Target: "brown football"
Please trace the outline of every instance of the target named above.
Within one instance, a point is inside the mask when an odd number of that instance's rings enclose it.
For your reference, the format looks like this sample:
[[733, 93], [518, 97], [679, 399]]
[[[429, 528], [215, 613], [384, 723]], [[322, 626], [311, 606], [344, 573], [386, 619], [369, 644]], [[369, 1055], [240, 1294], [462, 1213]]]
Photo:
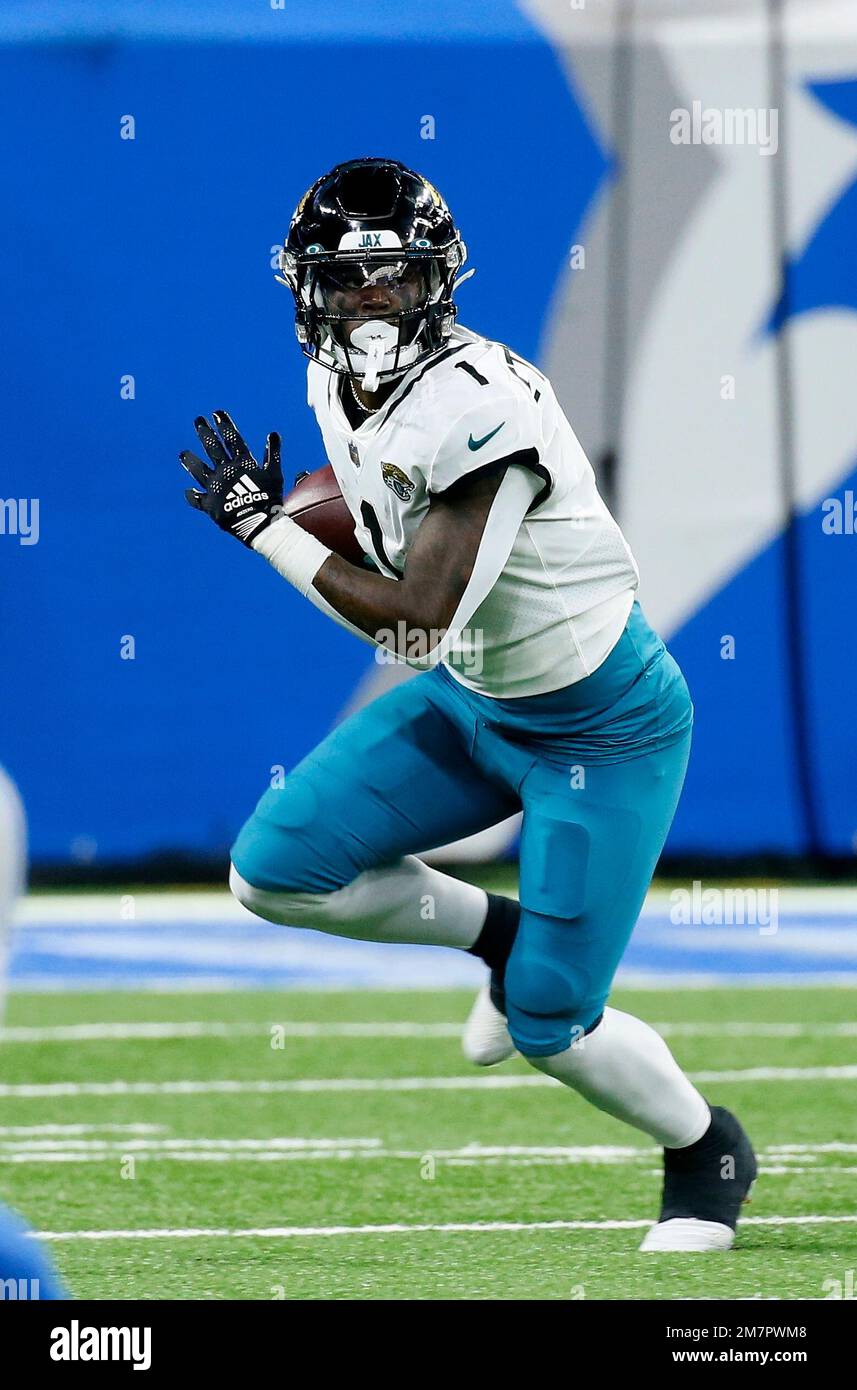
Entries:
[[305, 530], [313, 535], [334, 552], [353, 564], [364, 564], [364, 553], [356, 539], [353, 519], [343, 498], [332, 468], [329, 464], [311, 472], [306, 473], [297, 480], [292, 490], [284, 498], [283, 511]]

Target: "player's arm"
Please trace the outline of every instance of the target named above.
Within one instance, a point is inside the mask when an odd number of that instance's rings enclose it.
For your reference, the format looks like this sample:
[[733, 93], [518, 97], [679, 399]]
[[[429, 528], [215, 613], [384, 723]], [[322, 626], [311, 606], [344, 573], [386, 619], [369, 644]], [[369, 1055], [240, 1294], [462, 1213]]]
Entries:
[[[256, 462], [228, 413], [215, 410], [213, 417], [216, 430], [205, 417], [197, 417], [194, 426], [209, 463], [189, 451], [180, 451], [179, 460], [202, 490], [190, 488], [185, 493], [187, 502], [196, 509], [204, 512], [222, 529], [252, 549], [282, 513], [283, 491], [280, 436], [275, 433], [269, 434], [262, 464]], [[300, 559], [299, 573], [292, 582], [307, 574], [311, 576], [331, 552], [292, 523], [293, 550]], [[311, 584], [303, 590], [323, 612], [362, 640], [373, 640], [324, 601]]]
[[505, 565], [521, 523], [539, 487], [539, 481], [528, 469], [515, 466], [516, 455], [502, 459], [455, 482], [434, 499], [410, 549], [402, 580], [393, 580], [357, 567], [339, 557], [281, 513], [282, 484], [279, 435], [269, 435], [263, 465], [257, 465], [227, 413], [214, 412], [220, 440], [204, 418], [196, 422], [197, 432], [214, 469], [186, 451], [179, 458], [205, 492], [189, 489], [186, 495], [192, 506], [207, 512], [217, 524], [265, 556], [276, 570], [313, 601], [374, 641], [389, 630], [437, 635], [437, 642], [428, 641], [428, 654], [439, 658], [487, 595]]
[[[523, 519], [540, 485], [540, 480], [526, 469], [517, 467], [512, 456], [464, 478], [432, 501], [408, 554], [403, 577], [396, 581], [358, 567], [331, 553], [311, 536], [305, 545], [304, 534], [288, 517], [276, 521], [253, 545], [271, 564], [315, 602], [318, 596], [328, 610], [376, 641], [389, 645], [391, 635], [404, 637], [405, 649], [393, 648], [404, 657], [417, 645], [422, 656], [439, 660], [491, 590], [506, 562]], [[313, 566], [321, 560], [307, 588], [298, 571], [303, 563]]]
[[[436, 634], [438, 639], [449, 631], [462, 629], [493, 585], [504, 565], [533, 493], [527, 475], [505, 482], [511, 460], [503, 459], [486, 469], [467, 476], [433, 500], [409, 551], [401, 581], [395, 581], [355, 567], [332, 554], [315, 576], [313, 585], [329, 604], [367, 634], [402, 628], [409, 634]], [[428, 650], [437, 644], [429, 641]]]

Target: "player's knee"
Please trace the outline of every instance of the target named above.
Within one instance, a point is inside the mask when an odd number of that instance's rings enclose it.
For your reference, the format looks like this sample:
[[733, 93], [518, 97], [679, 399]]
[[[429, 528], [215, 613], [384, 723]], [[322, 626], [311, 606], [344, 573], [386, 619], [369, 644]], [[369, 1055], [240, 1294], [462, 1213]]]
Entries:
[[529, 1060], [564, 1052], [594, 1024], [600, 1012], [600, 1006], [588, 997], [587, 982], [583, 973], [567, 965], [550, 959], [524, 955], [517, 957], [513, 953], [506, 971], [505, 983], [507, 1020], [510, 1034], [517, 1050]]
[[230, 864], [229, 887], [232, 894], [242, 906], [251, 911], [255, 910], [254, 906], [257, 900], [257, 896], [260, 891], [255, 885], [250, 882], [239, 872], [234, 863]]
[[243, 826], [232, 848], [231, 858], [234, 869], [243, 881], [257, 889], [271, 892], [326, 893], [346, 883], [352, 875], [345, 866], [339, 876], [333, 855], [323, 849], [318, 835], [311, 834], [306, 826], [292, 823], [284, 816], [275, 819], [256, 810]]
[[233, 863], [230, 868], [229, 885], [233, 894], [242, 905], [254, 914], [277, 924], [328, 930], [336, 919], [336, 905], [337, 893], [312, 893], [295, 890], [270, 890], [251, 883], [242, 875]]

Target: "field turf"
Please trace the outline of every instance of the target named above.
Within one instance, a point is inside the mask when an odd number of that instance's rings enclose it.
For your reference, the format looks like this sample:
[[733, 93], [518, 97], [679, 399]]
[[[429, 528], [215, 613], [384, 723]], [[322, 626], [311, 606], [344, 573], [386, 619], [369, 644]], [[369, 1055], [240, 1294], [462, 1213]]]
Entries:
[[459, 992], [237, 993], [12, 995], [0, 1046], [0, 1194], [51, 1239], [51, 1249], [74, 1295], [93, 1298], [330, 1299], [824, 1298], [853, 1286], [857, 1255], [857, 1030], [853, 989], [714, 989], [618, 992], [613, 1002], [669, 1029], [670, 1045], [710, 1099], [736, 1109], [758, 1147], [762, 1169], [733, 1253], [679, 1258], [637, 1253], [645, 1223], [657, 1214], [660, 1156], [645, 1137], [611, 1120], [516, 1060], [484, 1073], [464, 1063], [458, 1035], [471, 998]]

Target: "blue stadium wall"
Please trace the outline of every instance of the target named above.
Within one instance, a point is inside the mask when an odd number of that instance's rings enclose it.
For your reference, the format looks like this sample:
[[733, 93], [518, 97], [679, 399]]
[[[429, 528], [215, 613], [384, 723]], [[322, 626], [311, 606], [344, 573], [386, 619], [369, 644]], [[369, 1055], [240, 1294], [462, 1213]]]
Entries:
[[[412, 5], [287, 3], [282, 10], [237, 0], [196, 9], [174, 5], [9, 5], [0, 19], [0, 118], [4, 135], [2, 246], [3, 498], [39, 498], [39, 544], [0, 535], [0, 618], [3, 634], [3, 759], [23, 791], [35, 863], [124, 861], [164, 851], [222, 854], [277, 765], [290, 766], [328, 732], [373, 667], [366, 648], [330, 625], [264, 566], [185, 508], [178, 449], [193, 446], [192, 418], [225, 407], [257, 446], [272, 427], [283, 432], [287, 475], [324, 461], [305, 397], [304, 364], [294, 339], [290, 296], [272, 278], [271, 258], [299, 196], [319, 171], [348, 156], [383, 152], [418, 167], [441, 188], [454, 210], [478, 273], [461, 292], [461, 320], [549, 367], [573, 420], [586, 410], [593, 360], [586, 313], [610, 335], [610, 293], [582, 312], [575, 354], [562, 353], [562, 330], [579, 289], [569, 282], [569, 248], [591, 242], [633, 159], [585, 90], [591, 54], [612, 54], [612, 36], [554, 33], [536, 5], [437, 3], [420, 12], [418, 33]], [[653, 504], [634, 455], [634, 411], [624, 399], [615, 423], [605, 399], [601, 420], [580, 432], [597, 457], [606, 440], [618, 453], [617, 508], [644, 563], [647, 544], [670, 558], [648, 605], [686, 670], [698, 711], [690, 779], [670, 846], [675, 852], [850, 852], [856, 827], [853, 753], [855, 536], [822, 536], [818, 497], [792, 505], [776, 448], [772, 506], [735, 559], [730, 553], [683, 611], [660, 597], [694, 568], [694, 527], [720, 524], [703, 491], [669, 516]], [[848, 159], [841, 155], [841, 187], [790, 257], [786, 306], [774, 297], [753, 331], [775, 344], [788, 319], [830, 312], [854, 323], [857, 211]], [[853, 112], [857, 58], [826, 97], [841, 147]], [[841, 459], [834, 492], [856, 486], [857, 419], [850, 453]], [[796, 679], [793, 600], [800, 602], [802, 680]], [[722, 636], [736, 630], [741, 661], [722, 661]], [[628, 348], [628, 372], [649, 349], [637, 342]], [[774, 417], [784, 375], [773, 372]]]

